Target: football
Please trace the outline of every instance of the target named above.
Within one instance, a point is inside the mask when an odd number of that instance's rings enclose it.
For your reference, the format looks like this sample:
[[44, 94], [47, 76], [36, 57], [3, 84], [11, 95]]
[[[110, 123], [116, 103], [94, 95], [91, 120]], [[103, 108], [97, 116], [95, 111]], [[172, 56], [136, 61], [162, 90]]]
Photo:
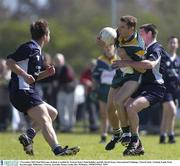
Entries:
[[110, 27], [106, 27], [102, 29], [99, 34], [100, 39], [106, 43], [106, 45], [110, 45], [114, 44], [115, 40], [115, 39], [117, 36], [117, 34], [116, 29]]

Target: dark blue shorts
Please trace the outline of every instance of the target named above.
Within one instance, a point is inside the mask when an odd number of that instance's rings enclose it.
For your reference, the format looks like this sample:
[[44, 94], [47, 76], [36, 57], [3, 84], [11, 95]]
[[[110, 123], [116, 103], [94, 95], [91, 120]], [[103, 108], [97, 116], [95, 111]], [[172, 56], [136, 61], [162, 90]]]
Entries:
[[139, 96], [142, 96], [146, 98], [150, 103], [150, 105], [153, 105], [159, 102], [163, 102], [162, 101], [164, 97], [165, 89], [164, 85], [154, 84], [151, 84], [147, 85], [142, 85], [144, 86], [140, 85], [140, 86], [137, 90], [137, 91], [130, 97], [135, 98]]
[[102, 83], [97, 91], [98, 97], [99, 100], [104, 102], [107, 103], [109, 90], [110, 89], [110, 85], [103, 84]]
[[164, 99], [163, 97], [163, 102], [175, 101], [176, 98], [174, 94], [173, 96], [173, 94], [169, 92], [165, 92]]
[[10, 100], [12, 104], [17, 110], [26, 114], [27, 114], [27, 112], [30, 108], [34, 107], [43, 103], [43, 101], [39, 95], [38, 92], [34, 91], [35, 92], [31, 92], [27, 90], [19, 90], [12, 93], [11, 91], [10, 96]]

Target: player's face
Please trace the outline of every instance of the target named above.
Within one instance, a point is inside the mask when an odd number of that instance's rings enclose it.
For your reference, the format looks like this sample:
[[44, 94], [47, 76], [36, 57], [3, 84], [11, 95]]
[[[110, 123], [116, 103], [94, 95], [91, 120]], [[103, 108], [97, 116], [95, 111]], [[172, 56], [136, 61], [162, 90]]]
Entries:
[[141, 36], [145, 43], [146, 45], [147, 41], [147, 35], [148, 35], [145, 31], [144, 29], [140, 29], [139, 32], [140, 36]]
[[174, 51], [176, 51], [177, 50], [179, 46], [178, 43], [178, 39], [177, 38], [173, 38], [169, 40], [168, 45], [169, 50]]
[[45, 34], [44, 38], [44, 42], [45, 44], [49, 43], [50, 39], [50, 32], [49, 29], [47, 34]]
[[114, 51], [115, 51], [114, 45], [109, 45], [111, 46], [108, 46], [104, 48], [105, 54], [107, 57], [113, 57], [115, 53]]
[[127, 38], [132, 34], [133, 30], [133, 29], [128, 27], [126, 23], [122, 21], [121, 20], [118, 26], [118, 30], [120, 34], [121, 37], [123, 38]]

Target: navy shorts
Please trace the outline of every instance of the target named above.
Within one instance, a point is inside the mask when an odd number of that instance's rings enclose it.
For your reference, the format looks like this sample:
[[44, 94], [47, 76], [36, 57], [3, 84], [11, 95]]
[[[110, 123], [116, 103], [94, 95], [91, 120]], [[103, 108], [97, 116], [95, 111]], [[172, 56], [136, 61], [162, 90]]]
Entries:
[[164, 85], [156, 84], [150, 84], [148, 85], [142, 85], [144, 86], [140, 85], [140, 86], [135, 93], [133, 93], [131, 97], [134, 98], [141, 96], [145, 97], [150, 103], [150, 105], [153, 105], [159, 102], [163, 102], [162, 101], [164, 97], [165, 89]]
[[173, 94], [169, 92], [165, 92], [164, 99], [163, 97], [163, 102], [175, 101], [176, 98], [174, 94], [173, 96]]
[[11, 91], [10, 96], [10, 100], [12, 104], [17, 110], [26, 114], [27, 114], [27, 112], [30, 108], [34, 107], [43, 103], [43, 101], [39, 95], [38, 92], [34, 91], [35, 92], [31, 92], [27, 90], [19, 90], [12, 93]]
[[108, 97], [110, 86], [111, 85], [101, 84], [99, 89], [97, 91], [99, 101], [100, 100], [106, 103], [107, 103]]

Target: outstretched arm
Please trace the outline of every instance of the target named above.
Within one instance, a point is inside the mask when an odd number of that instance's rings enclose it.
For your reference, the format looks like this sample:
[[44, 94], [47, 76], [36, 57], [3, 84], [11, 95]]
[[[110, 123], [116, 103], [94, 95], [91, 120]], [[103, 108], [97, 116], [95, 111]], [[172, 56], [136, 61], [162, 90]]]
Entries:
[[[124, 48], [119, 48], [117, 49], [118, 55], [122, 60], [126, 60], [133, 61], [127, 54]], [[135, 70], [141, 73], [144, 73], [146, 71], [144, 69], [136, 68], [138, 67], [133, 67]], [[127, 67], [126, 65], [125, 67]]]
[[154, 68], [154, 67], [158, 62], [159, 61], [154, 61], [146, 60], [140, 61], [124, 60], [117, 60], [113, 62], [112, 66], [115, 68], [129, 67], [140, 69], [140, 70], [145, 69], [145, 70]]

